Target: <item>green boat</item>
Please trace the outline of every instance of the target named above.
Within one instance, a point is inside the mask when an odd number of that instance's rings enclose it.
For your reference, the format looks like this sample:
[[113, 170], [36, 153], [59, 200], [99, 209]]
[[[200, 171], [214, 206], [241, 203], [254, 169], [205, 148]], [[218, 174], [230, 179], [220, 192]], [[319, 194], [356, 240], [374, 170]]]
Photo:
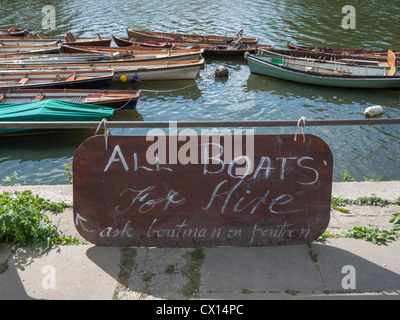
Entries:
[[359, 88], [400, 88], [400, 71], [396, 69], [392, 58], [385, 67], [377, 66], [368, 66], [340, 63], [325, 62], [314, 59], [304, 59], [274, 55], [258, 54], [249, 54], [247, 57], [250, 70], [253, 73], [306, 84], [336, 87]]
[[[115, 109], [112, 108], [65, 101], [55, 100], [44, 100], [40, 101], [25, 103], [0, 104], [0, 122], [35, 122], [44, 121], [48, 122], [71, 121], [95, 121], [104, 119], [109, 119], [113, 116]], [[4, 129], [0, 129], [0, 134], [6, 134], [30, 130], [29, 128], [20, 129], [12, 128], [8, 128]]]

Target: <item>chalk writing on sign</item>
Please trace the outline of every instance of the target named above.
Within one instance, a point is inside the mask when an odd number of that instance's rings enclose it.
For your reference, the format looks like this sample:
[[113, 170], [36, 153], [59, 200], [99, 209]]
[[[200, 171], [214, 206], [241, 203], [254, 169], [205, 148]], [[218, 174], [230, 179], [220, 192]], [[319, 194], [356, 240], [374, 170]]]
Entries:
[[[104, 146], [104, 137], [91, 137], [78, 148], [74, 158], [74, 208], [75, 224], [81, 235], [91, 242], [99, 245], [138, 246], [194, 246], [237, 245], [244, 246], [306, 243], [315, 239], [323, 233], [329, 222], [332, 176], [332, 154], [325, 142], [314, 135], [305, 135], [305, 143], [301, 139], [294, 141], [294, 135], [254, 135], [254, 152], [250, 155], [238, 154], [227, 161], [223, 158], [224, 142], [205, 142], [205, 136], [196, 145], [197, 162], [182, 164], [178, 162], [168, 163], [168, 157], [160, 157], [158, 148], [153, 148], [150, 162], [148, 150], [152, 148], [152, 142], [146, 140], [144, 136], [109, 136], [107, 151]], [[185, 147], [185, 141], [179, 141], [175, 144], [175, 150], [167, 150], [168, 155]]]

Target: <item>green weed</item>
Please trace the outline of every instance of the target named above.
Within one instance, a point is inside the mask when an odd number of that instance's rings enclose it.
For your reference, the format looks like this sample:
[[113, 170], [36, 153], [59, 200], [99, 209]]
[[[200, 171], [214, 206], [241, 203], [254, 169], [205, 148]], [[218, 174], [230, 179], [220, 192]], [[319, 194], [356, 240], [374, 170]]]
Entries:
[[396, 240], [400, 235], [400, 234], [392, 230], [386, 230], [377, 228], [370, 225], [359, 227], [355, 227], [352, 229], [343, 232], [343, 236], [349, 238], [362, 239], [373, 243], [379, 245], [386, 244]]
[[28, 246], [38, 251], [46, 251], [54, 245], [63, 244], [74, 244], [78, 243], [78, 239], [74, 237], [68, 237], [61, 234], [57, 226], [53, 225], [50, 217], [43, 212], [49, 211], [56, 213], [62, 212], [67, 205], [64, 203], [51, 202], [40, 197], [32, 195], [31, 191], [26, 191], [22, 192], [16, 192], [12, 193], [4, 192], [0, 195], [0, 242], [14, 244], [20, 246]]

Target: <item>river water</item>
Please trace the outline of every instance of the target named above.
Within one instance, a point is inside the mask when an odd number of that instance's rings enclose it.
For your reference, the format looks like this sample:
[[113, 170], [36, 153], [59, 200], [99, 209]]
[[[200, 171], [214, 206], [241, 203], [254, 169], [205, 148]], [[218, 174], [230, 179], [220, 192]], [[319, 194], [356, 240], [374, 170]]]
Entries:
[[[260, 38], [259, 44], [273, 44], [278, 48], [285, 48], [288, 43], [314, 46], [347, 47], [361, 47], [375, 49], [400, 49], [400, 1], [374, 0], [354, 1], [291, 0], [281, 1], [183, 0], [141, 1], [136, 0], [38, 1], [2, 0], [2, 14], [0, 18], [0, 27], [4, 28], [12, 26], [26, 27], [43, 36], [60, 36], [69, 30], [77, 37], [111, 36], [126, 36], [125, 28], [171, 32], [228, 35], [235, 35], [239, 29], [244, 28], [244, 36]], [[207, 58], [207, 64], [194, 81], [176, 81], [123, 83], [114, 83], [111, 88], [134, 89], [144, 89], [136, 110], [121, 110], [116, 112], [113, 120], [161, 121], [178, 120], [297, 120], [304, 115], [308, 119], [364, 119], [364, 108], [380, 104], [384, 109], [383, 118], [400, 118], [399, 90], [373, 90], [328, 88], [298, 84], [251, 74], [244, 58]], [[345, 171], [358, 182], [365, 179], [400, 180], [400, 125], [384, 126], [371, 126], [308, 127], [305, 132], [314, 134], [325, 140], [331, 148], [334, 158], [334, 181], [341, 181]], [[79, 144], [95, 132], [89, 130], [72, 132], [59, 132], [44, 135], [0, 138], [0, 179], [17, 172], [27, 184], [61, 184], [67, 181], [64, 165], [72, 161], [74, 153]], [[56, 10], [56, 30], [42, 29], [42, 21], [45, 15], [42, 11], [43, 5], [53, 5]], [[342, 22], [349, 12], [342, 13], [342, 7], [352, 5], [355, 10], [355, 29], [343, 29]], [[295, 133], [295, 128], [277, 128], [257, 128], [255, 133]], [[213, 72], [218, 65], [226, 66], [230, 72], [227, 80], [214, 79]], [[123, 129], [112, 129], [111, 134], [145, 134], [145, 130]], [[354, 21], [345, 19], [344, 23]]]

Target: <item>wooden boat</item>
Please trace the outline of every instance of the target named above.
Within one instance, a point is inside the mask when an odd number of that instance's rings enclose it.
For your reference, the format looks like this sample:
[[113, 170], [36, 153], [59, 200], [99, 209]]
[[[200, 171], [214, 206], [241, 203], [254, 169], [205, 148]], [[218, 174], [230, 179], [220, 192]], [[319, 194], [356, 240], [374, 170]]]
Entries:
[[32, 46], [53, 45], [62, 43], [61, 39], [52, 38], [42, 39], [20, 38], [10, 37], [4, 38], [0, 37], [0, 47], [4, 46], [8, 47], [9, 46]]
[[243, 44], [252, 45], [256, 45], [259, 39], [257, 38], [242, 37], [243, 29], [236, 33], [236, 37], [232, 37], [212, 35], [206, 35], [184, 34], [175, 33], [155, 32], [145, 31], [141, 30], [127, 29], [126, 31], [129, 38], [161, 40], [172, 41], [182, 41], [196, 43], [221, 43], [230, 44], [240, 38], [242, 38]]
[[24, 55], [0, 55], [0, 68], [4, 65], [18, 65], [33, 64], [37, 65], [50, 63], [55, 64], [86, 63], [90, 63], [94, 61], [110, 61], [110, 55], [105, 53], [84, 53], [82, 54], [62, 54]]
[[[294, 50], [308, 52], [314, 52], [318, 53], [335, 55], [348, 56], [354, 58], [352, 59], [361, 58], [383, 60], [387, 59], [387, 54], [388, 50], [370, 50], [358, 48], [349, 49], [337, 48], [326, 48], [318, 47], [296, 46], [287, 44], [290, 50]], [[396, 56], [400, 56], [400, 51], [393, 51]]]
[[[347, 55], [327, 53], [309, 51], [295, 50], [273, 49], [263, 48], [259, 47], [257, 51], [260, 54], [275, 56], [291, 57], [301, 59], [305, 59], [309, 60], [312, 59], [325, 62], [336, 63], [345, 63], [359, 65], [368, 65], [387, 66], [388, 53], [386, 50], [386, 54], [378, 57], [370, 57], [362, 55]], [[400, 61], [396, 61], [397, 65]]]
[[[132, 47], [132, 45], [140, 45], [140, 47], [138, 48], [134, 48], [137, 50], [141, 48], [144, 48], [141, 50], [148, 50], [153, 49], [158, 50], [165, 49], [169, 49], [172, 47], [170, 42], [164, 40], [160, 41], [153, 40], [147, 39], [134, 39], [119, 37], [113, 35], [113, 39], [115, 43], [116, 43], [118, 47]], [[186, 45], [181, 45], [182, 48], [186, 47]]]
[[[369, 57], [385, 55], [386, 57], [388, 50], [370, 50], [359, 48], [353, 48], [349, 49], [341, 48], [331, 48], [315, 47], [305, 46], [291, 45], [289, 44], [287, 45], [290, 50], [295, 50], [309, 52], [313, 52], [333, 54], [337, 54], [347, 56], [355, 55], [359, 55]], [[396, 55], [400, 53], [400, 51], [393, 51]]]
[[[178, 50], [187, 49], [204, 49], [204, 55], [216, 55], [239, 56], [243, 56], [245, 52], [255, 53], [257, 45], [253, 45], [243, 44], [240, 40], [236, 42], [230, 44], [220, 43], [219, 44], [215, 43], [202, 43], [179, 41], [163, 41], [165, 42], [151, 40], [141, 39], [127, 39], [116, 37], [114, 35], [114, 40], [118, 46], [122, 47], [126, 47], [128, 46], [134, 50], [149, 50], [172, 49]], [[266, 45], [264, 46], [260, 46], [258, 47], [273, 48], [273, 45]]]
[[132, 109], [136, 107], [141, 91], [139, 90], [107, 90], [85, 89], [19, 89], [17, 90], [0, 90], [0, 109], [2, 104], [20, 103], [24, 103], [45, 100], [56, 100], [80, 103], [92, 104], [100, 106], [104, 106], [116, 109]]
[[6, 36], [7, 37], [24, 37], [28, 35], [30, 33], [28, 29], [19, 29], [16, 27], [12, 27], [8, 29], [0, 29], [0, 37]]
[[34, 71], [30, 70], [20, 71], [6, 70], [2, 69], [0, 72], [0, 90], [9, 89], [73, 89], [79, 88], [94, 89], [109, 89], [114, 74], [114, 70], [107, 70], [103, 71], [97, 70], [77, 70], [73, 71], [63, 70], [54, 70]]
[[[48, 122], [71, 121], [98, 121], [104, 119], [110, 119], [113, 117], [115, 110], [107, 107], [87, 104], [56, 100], [44, 100], [32, 102], [13, 104], [1, 104], [0, 113], [0, 122]], [[0, 129], [0, 134], [7, 134], [19, 132], [26, 132], [30, 128], [19, 129], [15, 129]]]
[[274, 45], [248, 45], [230, 46], [214, 45], [216, 46], [211, 46], [204, 49], [204, 55], [208, 55], [213, 56], [211, 55], [222, 56], [243, 56], [247, 53], [255, 53], [257, 48], [272, 49], [273, 49]]
[[108, 37], [104, 38], [99, 35], [95, 38], [75, 38], [75, 37], [71, 32], [67, 32], [64, 37], [64, 39], [63, 43], [69, 45], [69, 44], [73, 44], [75, 46], [107, 46], [109, 47], [111, 45], [112, 37]]
[[83, 54], [86, 53], [108, 55], [109, 59], [116, 62], [117, 60], [124, 61], [130, 60], [134, 61], [145, 60], [155, 60], [159, 61], [164, 60], [196, 60], [201, 58], [204, 51], [204, 49], [193, 49], [171, 50], [134, 50], [130, 47], [117, 48], [113, 47], [89, 46], [82, 46], [62, 45], [62, 52], [74, 54], [79, 53]]
[[23, 37], [12, 37], [4, 35], [5, 36], [0, 36], [0, 45], [21, 45], [19, 46], [28, 45], [47, 44], [61, 41], [64, 44], [79, 46], [105, 46], [110, 47], [112, 39], [112, 37], [102, 37], [99, 35], [94, 38], [76, 38], [71, 32], [67, 32], [63, 37], [43, 37], [33, 34]]
[[308, 84], [326, 86], [356, 88], [400, 88], [400, 71], [396, 70], [394, 62], [394, 54], [388, 62], [389, 67], [351, 65], [343, 63], [335, 63], [335, 64], [319, 61], [313, 59], [309, 60], [280, 56], [270, 56], [259, 54], [248, 54], [248, 64], [251, 72], [257, 74]]
[[58, 42], [53, 44], [32, 45], [12, 46], [0, 46], [0, 54], [16, 55], [17, 54], [41, 54], [56, 53], [60, 53], [61, 46]]
[[49, 72], [55, 73], [60, 71], [69, 72], [83, 72], [86, 70], [94, 70], [106, 72], [113, 69], [115, 72], [113, 80], [118, 81], [123, 74], [129, 81], [136, 80], [191, 80], [195, 79], [201, 68], [204, 64], [204, 58], [197, 60], [173, 61], [158, 61], [120, 62], [92, 63], [88, 64], [86, 63], [64, 64], [35, 64], [31, 65], [27, 64], [19, 65], [1, 65], [0, 75], [15, 72], [39, 72], [43, 70]]

